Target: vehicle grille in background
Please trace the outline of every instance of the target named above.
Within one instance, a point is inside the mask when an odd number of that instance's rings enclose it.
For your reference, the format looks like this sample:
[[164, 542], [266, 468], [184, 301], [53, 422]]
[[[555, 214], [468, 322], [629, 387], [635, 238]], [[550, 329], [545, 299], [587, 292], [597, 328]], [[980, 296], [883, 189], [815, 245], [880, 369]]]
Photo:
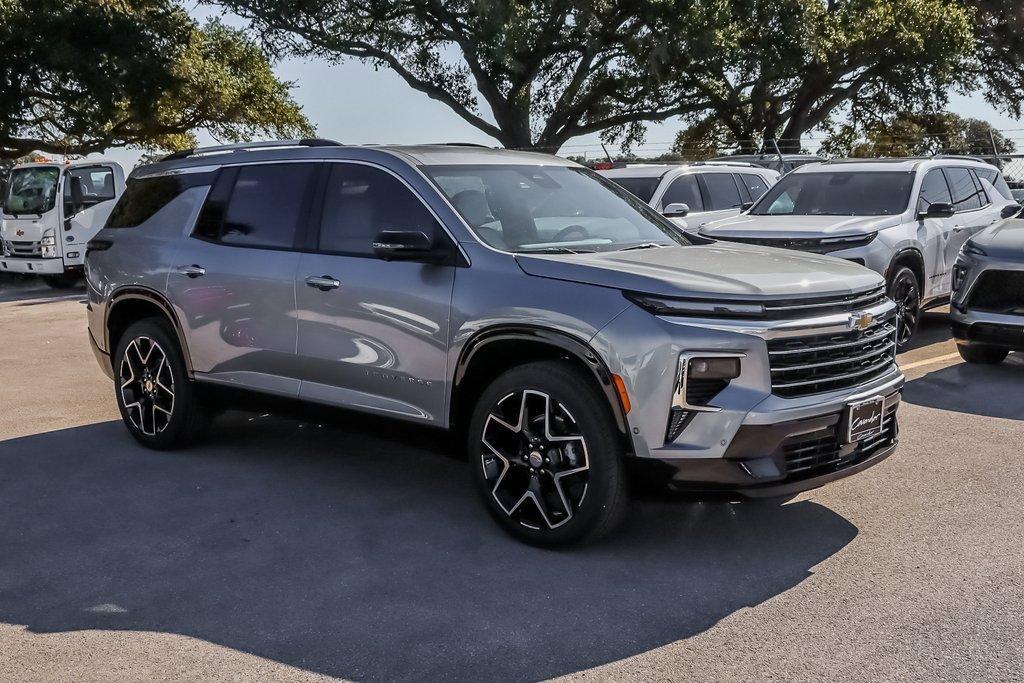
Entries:
[[880, 449], [891, 444], [897, 435], [896, 412], [899, 403], [888, 406], [883, 417], [881, 434], [844, 447], [839, 444], [837, 430], [840, 425], [833, 425], [810, 433], [792, 437], [783, 442], [782, 447], [786, 463], [786, 475], [812, 476], [834, 470], [870, 456]]
[[768, 347], [773, 393], [787, 398], [803, 396], [852, 387], [866, 383], [889, 372], [895, 363], [896, 329], [895, 313], [877, 320], [865, 330], [825, 335], [782, 338], [768, 341]]
[[871, 242], [875, 235], [866, 235], [859, 241], [855, 236], [851, 236], [849, 241], [837, 242], [822, 242], [822, 238], [758, 238], [723, 236], [712, 234], [707, 236], [717, 240], [801, 251], [809, 253], [825, 254], [837, 251], [856, 248]]
[[1001, 313], [1017, 313], [1024, 312], [1024, 271], [1006, 271], [990, 270], [982, 273], [971, 292], [968, 308]]
[[41, 257], [41, 247], [39, 242], [27, 241], [8, 241], [7, 243], [11, 250], [11, 255], [17, 257]]

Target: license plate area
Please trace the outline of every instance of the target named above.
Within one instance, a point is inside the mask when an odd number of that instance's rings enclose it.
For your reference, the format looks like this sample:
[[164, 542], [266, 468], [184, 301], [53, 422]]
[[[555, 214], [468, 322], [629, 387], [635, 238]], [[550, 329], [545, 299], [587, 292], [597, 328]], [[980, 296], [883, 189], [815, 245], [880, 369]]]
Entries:
[[877, 436], [882, 433], [884, 421], [885, 400], [884, 396], [877, 396], [870, 399], [849, 404], [846, 409], [844, 436], [844, 443], [850, 443]]

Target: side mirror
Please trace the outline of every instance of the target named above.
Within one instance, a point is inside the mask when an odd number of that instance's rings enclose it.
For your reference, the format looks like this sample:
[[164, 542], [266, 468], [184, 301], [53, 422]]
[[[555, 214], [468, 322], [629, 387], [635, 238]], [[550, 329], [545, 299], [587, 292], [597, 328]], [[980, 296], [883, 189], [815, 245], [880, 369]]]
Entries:
[[1014, 217], [1020, 213], [1022, 208], [1021, 205], [1015, 203], [1006, 206], [1002, 209], [1000, 214], [1002, 219], [1008, 219]]
[[927, 210], [918, 214], [919, 219], [930, 218], [945, 218], [952, 217], [956, 213], [952, 204], [941, 202], [930, 204]]
[[70, 190], [72, 210], [72, 215], [79, 213], [82, 209], [84, 205], [84, 196], [81, 177], [73, 176], [70, 179]]
[[417, 230], [381, 230], [372, 244], [374, 252], [378, 258], [387, 261], [416, 261], [428, 263], [443, 263], [447, 261], [450, 255], [447, 251], [436, 247], [433, 240], [424, 232]]
[[690, 210], [688, 205], [684, 203], [671, 203], [663, 208], [662, 214], [667, 217], [683, 217], [687, 215]]

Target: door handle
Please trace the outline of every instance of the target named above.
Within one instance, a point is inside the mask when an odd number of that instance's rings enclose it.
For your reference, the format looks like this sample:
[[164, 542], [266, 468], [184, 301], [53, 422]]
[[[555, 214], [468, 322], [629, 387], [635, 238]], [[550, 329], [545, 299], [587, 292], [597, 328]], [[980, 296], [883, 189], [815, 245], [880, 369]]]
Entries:
[[953, 231], [953, 232], [958, 233], [964, 231], [966, 228], [962, 226], [954, 226]]
[[205, 268], [195, 264], [185, 266], [179, 266], [176, 271], [193, 279], [205, 275]]
[[308, 276], [305, 281], [308, 286], [316, 288], [322, 291], [326, 291], [340, 288], [342, 282], [329, 275], [322, 276]]

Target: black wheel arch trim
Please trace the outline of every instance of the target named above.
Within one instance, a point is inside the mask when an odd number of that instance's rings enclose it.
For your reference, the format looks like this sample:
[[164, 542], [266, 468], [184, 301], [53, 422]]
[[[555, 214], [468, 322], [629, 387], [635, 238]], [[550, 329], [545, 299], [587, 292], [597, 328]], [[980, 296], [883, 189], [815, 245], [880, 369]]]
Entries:
[[[922, 252], [916, 247], [903, 247], [896, 252], [892, 257], [886, 270], [886, 282], [887, 288], [891, 281], [891, 276], [896, 265], [902, 258], [911, 255], [918, 260], [921, 266], [921, 270], [925, 280], [928, 280], [927, 265]], [[919, 288], [923, 300], [923, 295], [927, 282], [919, 282]]]
[[188, 347], [182, 327], [168, 299], [161, 293], [156, 290], [146, 287], [137, 285], [126, 285], [114, 290], [105, 309], [103, 330], [104, 344], [113, 364], [114, 350], [110, 345], [109, 332], [110, 328], [109, 323], [111, 312], [122, 302], [132, 300], [141, 300], [154, 305], [161, 310], [173, 327], [185, 362], [186, 375], [190, 379], [194, 378], [193, 368]]
[[[465, 378], [466, 371], [476, 353], [491, 343], [512, 340], [528, 341], [542, 343], [571, 354], [585, 365], [592, 373], [605, 395], [612, 410], [618, 430], [625, 436], [629, 435], [628, 422], [612, 378], [612, 374], [603, 360], [588, 343], [567, 333], [538, 326], [522, 325], [498, 325], [476, 332], [466, 343], [460, 353], [453, 379], [453, 395]], [[448, 410], [454, 410], [456, 403], [452, 400]]]

